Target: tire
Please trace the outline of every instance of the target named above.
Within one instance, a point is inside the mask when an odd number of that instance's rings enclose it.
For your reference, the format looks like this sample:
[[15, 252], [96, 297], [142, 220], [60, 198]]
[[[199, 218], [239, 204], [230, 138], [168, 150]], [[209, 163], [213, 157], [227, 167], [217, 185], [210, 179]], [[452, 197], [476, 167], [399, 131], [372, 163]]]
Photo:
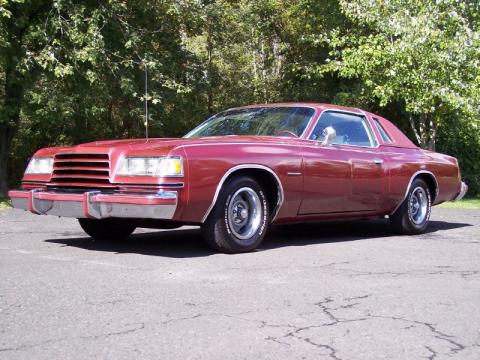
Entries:
[[395, 232], [400, 234], [411, 235], [423, 233], [427, 228], [431, 212], [431, 196], [429, 188], [423, 179], [417, 178], [412, 183], [406, 198], [400, 207], [390, 217], [390, 222]]
[[202, 227], [203, 235], [206, 242], [212, 249], [226, 253], [238, 253], [250, 251], [258, 247], [265, 235], [268, 227], [269, 215], [269, 209], [268, 202], [263, 189], [254, 179], [246, 176], [239, 176], [231, 179], [223, 186], [215, 205], [206, 221]]
[[136, 225], [132, 224], [127, 221], [118, 219], [103, 219], [99, 220], [91, 219], [85, 219], [81, 218], [83, 219], [78, 219], [79, 223], [82, 228], [88, 235], [97, 240], [102, 241], [121, 240], [126, 238], [132, 234], [136, 227]]

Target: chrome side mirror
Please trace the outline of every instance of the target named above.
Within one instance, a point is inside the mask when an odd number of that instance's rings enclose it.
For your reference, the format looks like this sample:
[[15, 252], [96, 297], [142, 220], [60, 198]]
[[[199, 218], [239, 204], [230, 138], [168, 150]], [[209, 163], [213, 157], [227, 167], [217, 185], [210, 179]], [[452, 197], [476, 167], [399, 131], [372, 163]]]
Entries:
[[323, 135], [323, 139], [321, 143], [321, 145], [330, 145], [336, 137], [336, 130], [331, 126], [327, 126], [329, 127], [324, 128], [322, 135]]

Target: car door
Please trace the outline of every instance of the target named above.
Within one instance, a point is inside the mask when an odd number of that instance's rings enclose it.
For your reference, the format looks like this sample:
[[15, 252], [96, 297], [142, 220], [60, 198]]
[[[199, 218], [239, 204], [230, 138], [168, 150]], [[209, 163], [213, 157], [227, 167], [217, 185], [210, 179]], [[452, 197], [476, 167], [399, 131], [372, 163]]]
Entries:
[[[313, 214], [351, 212], [373, 212], [379, 209], [385, 192], [385, 180], [384, 157], [377, 147], [378, 143], [368, 121], [363, 114], [350, 113], [339, 111], [328, 110], [323, 112], [309, 138], [311, 146], [305, 146], [302, 154], [303, 158], [304, 190], [299, 212], [301, 214]], [[328, 127], [334, 128], [336, 136], [329, 144], [322, 144], [324, 130]]]

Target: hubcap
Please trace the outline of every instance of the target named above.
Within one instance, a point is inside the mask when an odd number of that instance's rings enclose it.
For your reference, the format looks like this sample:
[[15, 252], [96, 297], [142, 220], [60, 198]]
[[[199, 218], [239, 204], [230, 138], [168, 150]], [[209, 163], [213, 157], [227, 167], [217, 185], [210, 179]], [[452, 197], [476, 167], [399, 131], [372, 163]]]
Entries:
[[251, 238], [257, 231], [261, 224], [262, 210], [261, 201], [257, 193], [252, 188], [245, 187], [236, 191], [232, 197], [228, 206], [227, 215], [227, 219], [231, 230], [238, 239], [245, 240]]
[[416, 187], [413, 191], [410, 197], [409, 204], [409, 214], [411, 221], [417, 225], [422, 224], [426, 219], [428, 212], [428, 197], [425, 189], [421, 187]]

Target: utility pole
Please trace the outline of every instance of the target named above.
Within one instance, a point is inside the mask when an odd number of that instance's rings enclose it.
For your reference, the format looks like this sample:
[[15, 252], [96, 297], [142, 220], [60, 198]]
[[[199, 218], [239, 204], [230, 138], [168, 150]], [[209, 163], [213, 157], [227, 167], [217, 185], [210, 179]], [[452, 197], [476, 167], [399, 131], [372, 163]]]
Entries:
[[149, 138], [148, 127], [148, 74], [147, 63], [144, 59], [144, 80], [145, 96], [144, 94], [145, 100], [145, 119], [144, 123], [145, 129], [145, 136], [147, 140]]

